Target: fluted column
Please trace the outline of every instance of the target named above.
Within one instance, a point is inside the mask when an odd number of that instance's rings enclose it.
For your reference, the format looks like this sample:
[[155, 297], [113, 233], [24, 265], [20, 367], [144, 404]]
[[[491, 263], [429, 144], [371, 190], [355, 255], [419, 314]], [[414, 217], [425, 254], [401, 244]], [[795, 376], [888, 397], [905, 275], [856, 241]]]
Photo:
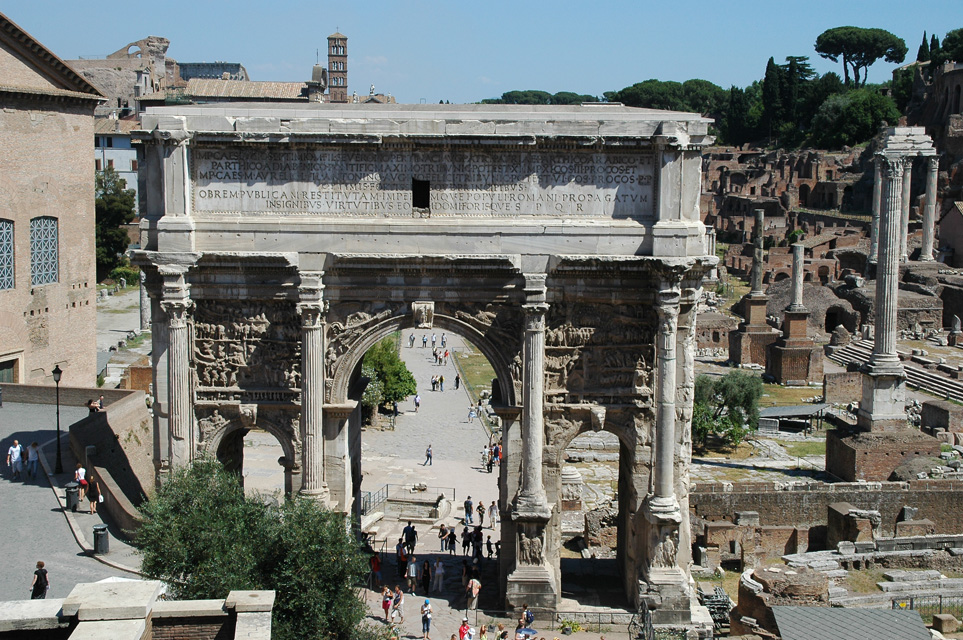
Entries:
[[680, 306], [681, 292], [675, 288], [661, 291], [657, 311], [659, 318], [659, 328], [656, 340], [657, 382], [656, 445], [656, 462], [654, 472], [654, 493], [653, 506], [658, 506], [660, 511], [673, 508], [678, 509], [674, 488], [674, 466], [676, 401], [676, 381], [677, 377], [676, 356], [677, 328]]
[[187, 287], [182, 285], [180, 297], [161, 301], [161, 306], [167, 316], [168, 334], [168, 426], [171, 466], [185, 465], [191, 463], [194, 448], [193, 419], [191, 412], [191, 398], [189, 349], [190, 343], [188, 315], [193, 303], [187, 295]]
[[939, 160], [939, 156], [928, 156], [927, 161], [927, 178], [925, 196], [925, 206], [923, 216], [923, 230], [922, 247], [920, 257], [920, 261], [933, 261], [936, 213], [936, 197]]
[[874, 185], [872, 205], [872, 215], [870, 233], [869, 263], [876, 263], [878, 259], [878, 244], [880, 220], [882, 192], [882, 161], [878, 156], [874, 160]]
[[139, 292], [140, 296], [139, 300], [140, 306], [139, 310], [140, 330], [149, 332], [151, 324], [151, 303], [146, 286], [146, 275], [142, 270], [139, 276]]
[[763, 282], [764, 242], [764, 210], [760, 209], [754, 210], [755, 222], [755, 231], [753, 255], [753, 261], [751, 273], [751, 288], [750, 295], [759, 296], [764, 294]]
[[912, 157], [904, 157], [901, 191], [900, 212], [899, 258], [900, 262], [906, 262], [908, 259], [908, 229], [911, 199], [911, 186], [913, 162]]
[[896, 349], [897, 327], [897, 308], [899, 276], [901, 217], [906, 159], [902, 156], [877, 156], [883, 158], [883, 195], [880, 230], [879, 259], [877, 269], [875, 307], [875, 332], [873, 353], [869, 363], [875, 367], [881, 366], [901, 368]]
[[302, 482], [301, 493], [323, 500], [329, 499], [330, 492], [325, 480], [324, 463], [323, 407], [325, 386], [324, 357], [324, 332], [325, 328], [324, 315], [323, 288], [321, 281], [321, 273], [302, 273], [302, 285], [299, 289], [301, 301], [297, 307], [301, 320], [301, 424], [302, 450]]
[[545, 322], [548, 305], [545, 301], [545, 274], [525, 274], [526, 302], [523, 306], [525, 329], [523, 345], [522, 416], [522, 479], [520, 491], [514, 510], [516, 516], [549, 518], [550, 513], [542, 476], [542, 464], [544, 440], [544, 378]]
[[804, 246], [800, 243], [796, 243], [792, 245], [792, 302], [787, 310], [792, 311], [801, 311], [805, 310], [803, 300], [804, 272]]

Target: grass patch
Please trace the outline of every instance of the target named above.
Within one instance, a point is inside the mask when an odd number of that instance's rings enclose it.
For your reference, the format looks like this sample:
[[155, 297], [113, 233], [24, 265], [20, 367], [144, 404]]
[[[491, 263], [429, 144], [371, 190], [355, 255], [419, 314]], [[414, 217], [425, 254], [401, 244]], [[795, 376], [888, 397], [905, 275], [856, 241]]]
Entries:
[[799, 442], [793, 441], [776, 441], [785, 448], [788, 454], [795, 457], [820, 456], [825, 456], [826, 452], [826, 441], [821, 439], [819, 440]]
[[494, 370], [485, 356], [471, 343], [466, 338], [465, 342], [469, 348], [462, 351], [456, 351], [453, 356], [458, 370], [462, 378], [462, 382], [467, 388], [472, 399], [477, 403], [479, 394], [483, 390], [491, 391], [492, 380], [495, 376]]
[[943, 443], [942, 445], [941, 443], [941, 453], [946, 453], [950, 452], [955, 451], [954, 447], [948, 444]]
[[715, 574], [710, 577], [703, 577], [699, 578], [699, 582], [704, 582], [720, 586], [724, 589], [729, 596], [734, 602], [738, 602], [738, 594], [739, 584], [741, 576], [740, 572], [726, 571], [722, 578]]
[[843, 584], [847, 590], [853, 593], [878, 593], [880, 590], [876, 583], [883, 581], [883, 569], [869, 569], [867, 570], [854, 570], [849, 572]]
[[807, 404], [804, 400], [812, 397], [816, 395], [821, 395], [821, 390], [810, 387], [792, 387], [775, 384], [764, 384], [763, 395], [759, 402], [760, 407]]
[[125, 346], [126, 349], [132, 349], [137, 348], [141, 346], [146, 342], [151, 340], [151, 331], [142, 331], [140, 334], [130, 340], [128, 340]]
[[737, 447], [733, 448], [720, 445], [718, 441], [714, 442], [710, 441], [707, 445], [706, 449], [695, 456], [699, 458], [714, 459], [745, 460], [752, 456], [754, 450], [753, 446], [745, 442], [740, 443]]

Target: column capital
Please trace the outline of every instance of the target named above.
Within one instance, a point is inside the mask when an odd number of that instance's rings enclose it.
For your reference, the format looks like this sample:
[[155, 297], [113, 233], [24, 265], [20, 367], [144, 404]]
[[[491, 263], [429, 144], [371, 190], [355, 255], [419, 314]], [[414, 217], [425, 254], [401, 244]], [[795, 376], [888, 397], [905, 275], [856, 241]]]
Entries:
[[881, 175], [883, 179], [892, 179], [898, 175], [902, 177], [904, 167], [907, 163], [907, 158], [903, 154], [898, 155], [890, 153], [879, 153], [876, 157], [882, 160], [880, 167]]
[[539, 302], [537, 303], [527, 303], [522, 305], [522, 309], [525, 316], [526, 324], [526, 330], [545, 330], [545, 315], [550, 307], [549, 303]]
[[173, 329], [186, 327], [188, 315], [195, 302], [189, 298], [185, 297], [180, 299], [168, 300], [162, 300], [160, 304], [163, 311], [167, 314], [169, 321], [169, 327]]
[[926, 157], [928, 171], [933, 172], [937, 172], [939, 168], [940, 156], [938, 155], [931, 155]]
[[526, 303], [544, 303], [546, 298], [547, 290], [546, 282], [547, 280], [547, 274], [543, 273], [523, 273], [524, 283], [524, 294]]

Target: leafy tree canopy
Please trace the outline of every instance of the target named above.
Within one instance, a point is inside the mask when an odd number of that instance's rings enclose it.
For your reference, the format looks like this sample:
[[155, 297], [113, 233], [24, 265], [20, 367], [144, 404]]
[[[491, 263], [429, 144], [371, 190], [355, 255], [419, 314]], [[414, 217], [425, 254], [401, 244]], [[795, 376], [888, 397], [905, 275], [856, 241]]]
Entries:
[[580, 104], [584, 102], [599, 102], [598, 98], [594, 96], [565, 91], [554, 94], [538, 90], [530, 90], [520, 91], [516, 90], [503, 93], [501, 97], [481, 100], [482, 104], [512, 104], [535, 105], [565, 105]]
[[934, 34], [934, 41], [930, 44], [935, 44], [936, 51], [932, 52], [931, 46], [931, 59], [934, 64], [941, 64], [947, 61], [963, 62], [963, 28], [947, 32], [941, 45]]
[[821, 106], [813, 119], [813, 142], [820, 147], [838, 149], [845, 145], [853, 145], [870, 139], [875, 135], [883, 121], [894, 123], [898, 121], [900, 113], [892, 99], [865, 88], [844, 93], [831, 95]]
[[724, 111], [729, 99], [729, 92], [706, 80], [691, 79], [681, 83], [673, 81], [663, 81], [655, 79], [650, 79], [618, 91], [605, 92], [604, 97], [611, 102], [620, 102], [628, 106], [634, 107], [693, 112], [705, 114], [717, 114]]
[[246, 498], [236, 475], [227, 472], [219, 462], [208, 457], [176, 471], [151, 500], [142, 506], [143, 523], [134, 540], [141, 555], [144, 574], [165, 582], [173, 599], [203, 599], [224, 598], [230, 590], [276, 590], [272, 637], [276, 640], [331, 637], [355, 639], [368, 636], [370, 632], [361, 625], [366, 609], [353, 590], [367, 571], [365, 558], [345, 527], [343, 516], [328, 511], [309, 498], [297, 498], [277, 504], [266, 503], [260, 496]]
[[708, 437], [713, 435], [734, 446], [739, 444], [745, 435], [756, 428], [759, 416], [758, 403], [763, 391], [761, 378], [746, 372], [735, 370], [720, 378], [701, 375], [696, 378], [694, 392], [693, 427], [693, 441], [700, 446], [704, 446]]
[[[818, 36], [815, 45], [815, 50], [822, 57], [836, 62], [843, 61], [845, 84], [858, 89], [866, 80], [864, 71], [882, 57], [886, 62], [899, 63], [903, 61], [907, 52], [905, 41], [886, 30], [846, 26], [829, 29]], [[852, 83], [849, 77], [852, 68]], [[860, 80], [862, 72], [862, 84]]]
[[95, 231], [97, 274], [98, 280], [102, 280], [115, 268], [121, 265], [129, 243], [128, 231], [122, 227], [134, 220], [135, 192], [126, 188], [126, 181], [118, 175], [111, 166], [107, 169], [97, 172], [95, 178]]
[[398, 354], [396, 342], [391, 338], [385, 338], [369, 350], [363, 358], [362, 367], [371, 367], [382, 387], [382, 394], [383, 402], [388, 404], [400, 401], [417, 392], [417, 386], [414, 377], [400, 358]]

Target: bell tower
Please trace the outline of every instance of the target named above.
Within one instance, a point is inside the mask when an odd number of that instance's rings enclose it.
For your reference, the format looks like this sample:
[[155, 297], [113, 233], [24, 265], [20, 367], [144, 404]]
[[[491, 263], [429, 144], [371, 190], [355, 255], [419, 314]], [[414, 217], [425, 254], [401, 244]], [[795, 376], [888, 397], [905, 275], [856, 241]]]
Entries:
[[327, 37], [328, 43], [328, 77], [329, 97], [331, 103], [348, 103], [347, 77], [347, 37], [338, 31]]

